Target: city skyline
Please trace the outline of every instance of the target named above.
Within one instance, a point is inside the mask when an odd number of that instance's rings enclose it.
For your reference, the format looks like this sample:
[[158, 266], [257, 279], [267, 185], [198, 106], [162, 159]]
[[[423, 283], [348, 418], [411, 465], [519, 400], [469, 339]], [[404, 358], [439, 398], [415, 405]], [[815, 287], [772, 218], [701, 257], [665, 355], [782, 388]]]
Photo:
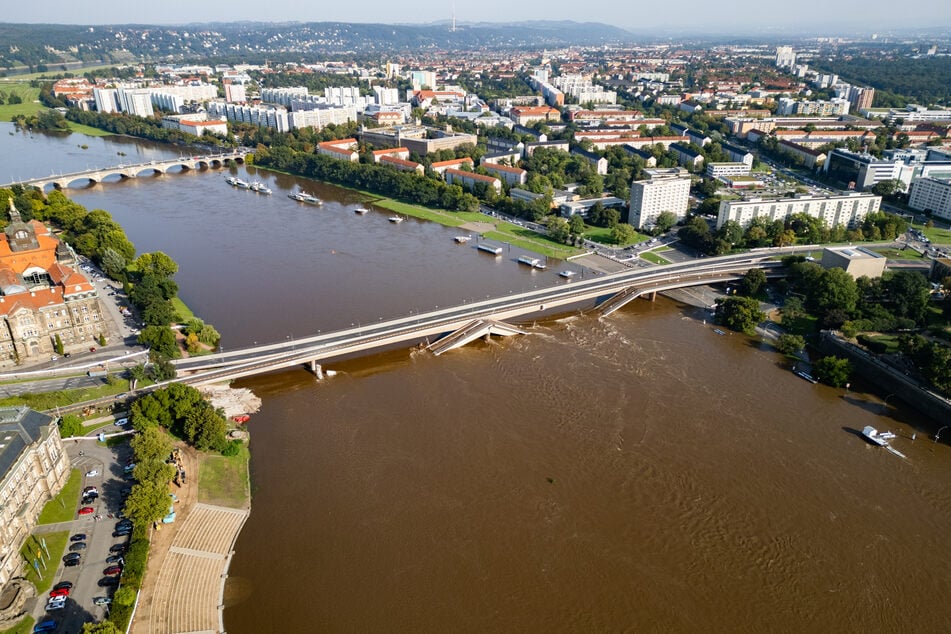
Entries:
[[400, 24], [448, 24], [454, 17], [458, 25], [481, 22], [509, 23], [530, 20], [569, 20], [613, 25], [635, 33], [656, 30], [666, 33], [698, 33], [752, 35], [828, 34], [832, 32], [886, 32], [899, 29], [951, 27], [951, 6], [943, 0], [921, 0], [913, 12], [895, 13], [893, 4], [880, 0], [871, 0], [860, 5], [843, 5], [814, 2], [798, 3], [795, 11], [776, 8], [766, 10], [761, 3], [750, 0], [739, 0], [731, 5], [729, 12], [711, 10], [709, 3], [698, 0], [680, 0], [676, 12], [662, 11], [652, 12], [617, 1], [588, 6], [580, 13], [576, 4], [563, 0], [540, 3], [511, 4], [493, 0], [477, 4], [453, 2], [449, 0], [422, 0], [414, 5], [412, 14], [406, 13], [404, 6], [378, 0], [368, 0], [357, 5], [342, 4], [302, 7], [294, 0], [272, 0], [264, 13], [259, 3], [242, 2], [187, 4], [178, 0], [160, 4], [133, 4], [112, 0], [101, 0], [97, 5], [96, 19], [92, 19], [87, 6], [64, 0], [52, 0], [41, 4], [19, 3], [7, 8], [3, 22], [44, 24], [99, 25], [139, 24], [161, 26], [181, 26], [214, 22], [334, 22]]

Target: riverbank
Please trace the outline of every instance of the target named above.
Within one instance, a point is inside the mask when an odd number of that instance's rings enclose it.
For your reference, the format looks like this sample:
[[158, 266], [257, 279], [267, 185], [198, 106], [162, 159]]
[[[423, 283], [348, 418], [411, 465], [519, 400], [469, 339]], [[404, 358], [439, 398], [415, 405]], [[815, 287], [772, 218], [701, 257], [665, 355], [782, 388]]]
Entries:
[[134, 618], [129, 631], [133, 634], [160, 634], [193, 631], [223, 631], [223, 594], [235, 542], [250, 513], [249, 451], [246, 443], [235, 457], [201, 453], [186, 447], [182, 448], [187, 480], [175, 491], [179, 499], [176, 509], [176, 522], [162, 527], [153, 534], [149, 568], [142, 585]]

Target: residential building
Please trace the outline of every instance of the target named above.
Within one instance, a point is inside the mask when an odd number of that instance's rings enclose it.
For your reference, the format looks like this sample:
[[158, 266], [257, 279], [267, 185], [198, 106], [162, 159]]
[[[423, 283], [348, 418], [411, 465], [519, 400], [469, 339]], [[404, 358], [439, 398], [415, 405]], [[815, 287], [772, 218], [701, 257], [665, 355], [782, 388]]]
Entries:
[[162, 127], [168, 129], [173, 129], [197, 136], [201, 136], [206, 133], [211, 133], [220, 136], [227, 136], [228, 131], [226, 121], [220, 119], [208, 120], [206, 112], [182, 115], [171, 115], [163, 117], [162, 122]]
[[599, 154], [578, 148], [572, 148], [570, 151], [571, 154], [581, 157], [595, 168], [597, 174], [602, 175], [607, 175], [609, 163], [605, 157], [599, 155]]
[[467, 189], [472, 190], [476, 184], [483, 184], [494, 190], [497, 194], [501, 192], [502, 186], [501, 181], [497, 178], [451, 168], [447, 168], [444, 173], [446, 180], [451, 184], [458, 184]]
[[838, 98], [830, 100], [796, 100], [788, 97], [784, 97], [779, 99], [778, 103], [777, 114], [781, 116], [792, 115], [813, 115], [820, 116], [843, 115], [848, 114], [851, 103], [846, 99], [842, 99]]
[[510, 118], [518, 124], [525, 125], [540, 121], [559, 121], [561, 116], [560, 111], [549, 106], [526, 107], [516, 106], [511, 109], [510, 114]]
[[721, 148], [729, 157], [731, 161], [745, 163], [752, 167], [754, 160], [754, 155], [746, 149], [739, 146], [724, 142], [721, 142]]
[[526, 170], [517, 167], [513, 167], [505, 165], [492, 163], [481, 163], [482, 167], [487, 171], [496, 176], [509, 185], [524, 185], [527, 180], [527, 174]]
[[644, 161], [645, 167], [650, 168], [656, 167], [657, 161], [653, 155], [643, 150], [628, 144], [624, 144], [620, 146], [627, 154], [638, 157]]
[[375, 163], [379, 163], [384, 156], [389, 156], [405, 160], [409, 160], [409, 150], [405, 148], [385, 148], [387, 149], [374, 150], [372, 153], [372, 158]]
[[46, 226], [37, 220], [23, 221], [10, 199], [10, 221], [0, 238], [0, 346], [0, 364], [43, 360], [54, 353], [57, 335], [67, 350], [76, 349], [98, 339], [106, 328], [96, 289], [85, 276], [74, 269], [77, 260], [71, 249], [50, 233]]
[[855, 112], [861, 112], [872, 107], [875, 92], [875, 88], [867, 87], [866, 88], [855, 86], [850, 86], [847, 94], [847, 98], [851, 105], [851, 109]]
[[796, 53], [792, 46], [777, 46], [776, 51], [775, 66], [781, 68], [792, 69], [796, 63]]
[[149, 117], [153, 116], [154, 112], [152, 104], [152, 91], [149, 89], [136, 89], [118, 88], [118, 100], [121, 112], [132, 115], [142, 117]]
[[118, 98], [118, 91], [114, 88], [93, 88], [93, 95], [97, 111], [101, 113], [109, 113], [118, 112], [120, 108]]
[[352, 162], [359, 162], [359, 154], [355, 151], [358, 144], [357, 139], [350, 138], [346, 139], [323, 142], [318, 144], [318, 154]]
[[745, 228], [756, 218], [764, 217], [770, 222], [778, 220], [783, 221], [795, 214], [804, 213], [810, 216], [820, 218], [830, 227], [841, 226], [854, 227], [861, 223], [867, 215], [879, 211], [882, 197], [869, 194], [849, 193], [840, 195], [821, 196], [799, 195], [792, 198], [774, 198], [770, 199], [752, 198], [745, 200], [725, 200], [720, 203], [717, 225], [718, 230], [726, 221], [735, 221]]
[[691, 182], [687, 170], [680, 168], [670, 168], [668, 169], [645, 169], [647, 179], [632, 182], [630, 193], [629, 223], [637, 229], [649, 228], [654, 226], [659, 215], [666, 211], [673, 213], [679, 221], [686, 217], [689, 200], [689, 193]]
[[470, 144], [474, 146], [478, 143], [477, 135], [455, 132], [449, 127], [445, 130], [423, 126], [403, 125], [384, 128], [365, 129], [360, 132], [360, 138], [363, 142], [378, 147], [406, 147], [412, 153], [422, 156], [445, 149], [454, 150], [463, 145]]
[[224, 117], [229, 121], [241, 122], [273, 129], [279, 132], [286, 132], [291, 129], [288, 111], [284, 107], [262, 106], [252, 106], [226, 103], [222, 101], [213, 101], [208, 104], [207, 111], [210, 117]]
[[331, 124], [340, 125], [357, 120], [357, 114], [355, 106], [332, 106], [324, 104], [320, 105], [309, 103], [304, 104], [295, 101], [288, 116], [288, 123], [292, 129], [313, 128], [316, 132]]
[[415, 172], [419, 175], [423, 175], [425, 173], [425, 169], [422, 164], [407, 160], [391, 155], [382, 155], [379, 160], [379, 164], [389, 166], [401, 171]]
[[470, 171], [474, 165], [472, 158], [466, 157], [462, 158], [436, 162], [431, 163], [430, 168], [431, 169], [442, 176], [446, 170], [452, 168], [459, 169], [464, 167]]
[[381, 106], [395, 105], [399, 103], [399, 90], [396, 88], [388, 88], [381, 86], [373, 86], [373, 90], [375, 97], [376, 103]]
[[525, 157], [532, 156], [535, 150], [541, 149], [556, 150], [567, 152], [570, 150], [570, 145], [568, 141], [544, 141], [546, 142], [526, 143], [524, 147], [524, 153]]
[[[20, 575], [24, 565], [21, 549], [34, 528], [43, 506], [61, 491], [70, 476], [70, 463], [63, 446], [58, 427], [53, 417], [24, 407], [16, 408], [0, 408], [0, 595], [7, 582]], [[56, 567], [60, 562], [52, 561], [45, 564]]]
[[951, 220], [951, 179], [942, 179], [930, 178], [920, 178], [913, 181], [909, 195], [909, 206], [913, 209], [921, 211], [931, 211], [935, 216], [946, 219]]
[[224, 82], [225, 98], [226, 102], [233, 103], [243, 103], [247, 101], [246, 87], [244, 84], [234, 83], [230, 80]]
[[686, 145], [679, 143], [673, 143], [669, 145], [669, 150], [677, 154], [679, 163], [690, 168], [697, 169], [703, 165], [704, 158], [700, 153], [693, 150]]
[[825, 153], [807, 147], [787, 140], [780, 140], [779, 145], [782, 150], [802, 160], [804, 166], [810, 169], [814, 169], [824, 163], [827, 157]]

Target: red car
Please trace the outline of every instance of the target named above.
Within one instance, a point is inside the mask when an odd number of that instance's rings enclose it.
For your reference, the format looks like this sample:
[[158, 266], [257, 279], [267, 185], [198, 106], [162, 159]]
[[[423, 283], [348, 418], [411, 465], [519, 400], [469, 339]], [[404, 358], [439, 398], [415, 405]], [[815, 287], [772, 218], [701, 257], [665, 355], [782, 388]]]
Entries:
[[103, 570], [103, 574], [108, 576], [111, 575], [119, 575], [122, 571], [122, 567], [117, 565], [112, 565], [114, 566], [110, 566]]
[[92, 507], [87, 506], [79, 509], [78, 514], [81, 515], [93, 514], [96, 510]]
[[49, 592], [49, 598], [60, 597], [65, 597], [69, 596], [70, 592], [70, 588], [61, 588], [59, 589], [55, 589]]

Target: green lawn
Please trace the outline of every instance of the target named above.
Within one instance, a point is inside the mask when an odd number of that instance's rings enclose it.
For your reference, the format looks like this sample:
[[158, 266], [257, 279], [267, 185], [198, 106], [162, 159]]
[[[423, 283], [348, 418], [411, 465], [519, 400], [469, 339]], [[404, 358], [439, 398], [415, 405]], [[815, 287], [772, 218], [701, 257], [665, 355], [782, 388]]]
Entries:
[[893, 260], [924, 259], [923, 255], [912, 249], [908, 248], [903, 249], [889, 248], [874, 248], [873, 251]]
[[192, 310], [177, 296], [172, 298], [171, 302], [175, 315], [176, 322], [182, 324], [187, 323], [192, 320], [196, 319], [196, 317]]
[[0, 634], [30, 634], [33, 630], [35, 622], [34, 618], [30, 615], [26, 615], [23, 620], [22, 620], [13, 627], [7, 630], [3, 630]]
[[918, 227], [933, 243], [940, 244], [951, 244], [951, 230], [935, 228], [930, 228]]
[[0, 90], [10, 95], [15, 93], [22, 98], [23, 103], [10, 105], [8, 104], [0, 105], [0, 121], [4, 121], [8, 122], [18, 115], [24, 115], [28, 116], [36, 113], [46, 108], [41, 104], [35, 101], [39, 98], [39, 88], [31, 87], [28, 82], [18, 78], [15, 80], [4, 80], [0, 79]]
[[460, 226], [467, 221], [459, 217], [453, 212], [434, 210], [419, 206], [405, 203], [390, 199], [381, 199], [372, 201], [374, 205], [404, 215], [432, 221], [448, 226]]
[[611, 229], [606, 227], [586, 226], [584, 233], [584, 237], [588, 239], [602, 244], [620, 246], [626, 246], [643, 242], [651, 237], [644, 234], [637, 233], [633, 239], [624, 243], [619, 245], [614, 242]]
[[250, 504], [249, 472], [248, 465], [250, 456], [247, 444], [242, 444], [241, 450], [236, 456], [202, 455], [198, 477], [198, 498], [199, 502], [234, 508], [249, 508]]
[[782, 326], [788, 333], [798, 335], [808, 339], [818, 331], [817, 324], [819, 320], [815, 317], [810, 315], [805, 315], [792, 319], [783, 317], [780, 311], [780, 322]]
[[[34, 584], [40, 597], [47, 592], [53, 584], [55, 574], [66, 547], [69, 531], [60, 531], [52, 533], [47, 533], [40, 535], [31, 535], [21, 549], [23, 559], [30, 562], [25, 577]], [[38, 558], [37, 551], [41, 552], [46, 564], [45, 570], [41, 561], [39, 565], [39, 577], [31, 562]], [[42, 540], [44, 540], [49, 554], [48, 559], [42, 548]]]
[[72, 469], [68, 480], [61, 492], [47, 503], [41, 512], [37, 523], [41, 525], [69, 521], [74, 519], [80, 494], [82, 475], [79, 469]]
[[114, 133], [71, 121], [68, 121], [69, 127], [72, 132], [79, 133], [88, 136], [97, 137], [110, 136], [114, 134]]
[[500, 221], [496, 226], [496, 230], [484, 233], [484, 237], [489, 239], [507, 243], [529, 251], [550, 257], [562, 259], [582, 253], [583, 250], [558, 243], [542, 235], [523, 227]]
[[641, 258], [646, 260], [655, 264], [670, 264], [669, 260], [668, 260], [657, 254], [653, 252], [648, 251], [640, 254]]

